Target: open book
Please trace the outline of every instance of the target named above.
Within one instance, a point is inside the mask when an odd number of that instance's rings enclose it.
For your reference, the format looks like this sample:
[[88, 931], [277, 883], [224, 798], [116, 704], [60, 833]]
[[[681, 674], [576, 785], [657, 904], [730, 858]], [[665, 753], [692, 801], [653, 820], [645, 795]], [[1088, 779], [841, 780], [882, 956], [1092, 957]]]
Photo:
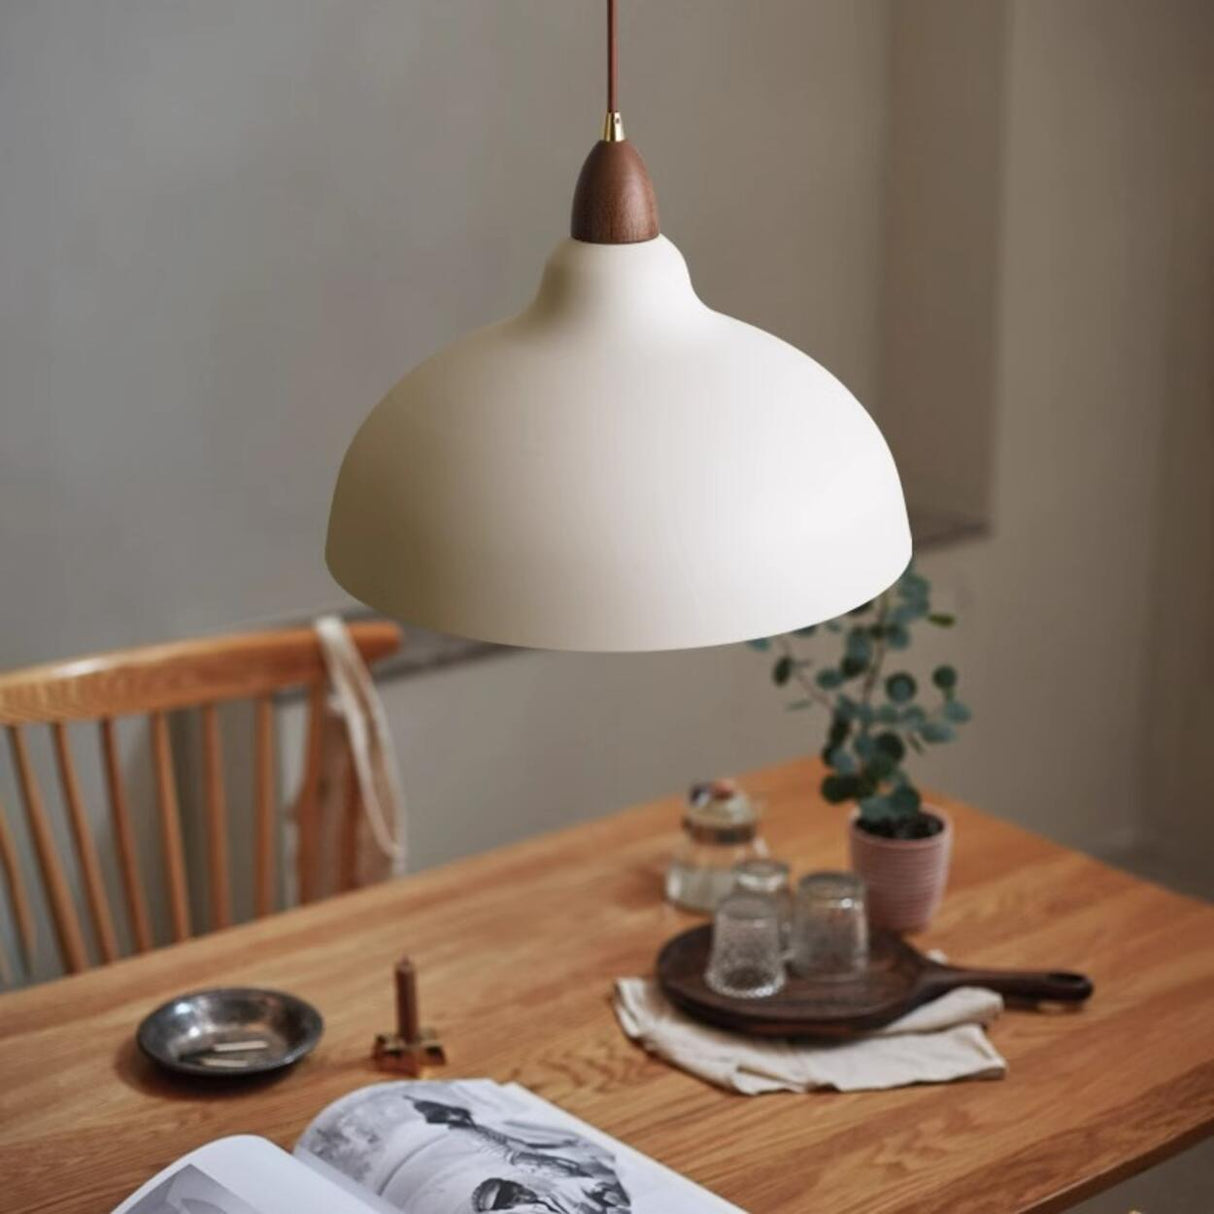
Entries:
[[290, 1155], [263, 1138], [243, 1136], [220, 1139], [191, 1152], [157, 1175], [113, 1212], [120, 1214], [438, 1214], [507, 1210], [523, 1214], [740, 1214], [739, 1209], [648, 1158], [588, 1126], [521, 1087], [486, 1080], [418, 1081], [387, 1082], [360, 1089], [325, 1108], [310, 1124]]

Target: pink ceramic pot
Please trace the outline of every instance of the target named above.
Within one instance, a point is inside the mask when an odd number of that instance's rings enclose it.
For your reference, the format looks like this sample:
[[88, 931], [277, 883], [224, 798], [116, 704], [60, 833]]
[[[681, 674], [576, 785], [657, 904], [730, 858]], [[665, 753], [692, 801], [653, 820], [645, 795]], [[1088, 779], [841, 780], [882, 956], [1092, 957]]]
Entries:
[[930, 838], [909, 840], [888, 839], [860, 829], [857, 823], [858, 810], [853, 813], [849, 826], [851, 866], [866, 882], [868, 914], [871, 924], [901, 932], [913, 932], [926, 927], [941, 903], [947, 882], [954, 833], [951, 821], [940, 809], [925, 805], [926, 810], [944, 821], [944, 830]]

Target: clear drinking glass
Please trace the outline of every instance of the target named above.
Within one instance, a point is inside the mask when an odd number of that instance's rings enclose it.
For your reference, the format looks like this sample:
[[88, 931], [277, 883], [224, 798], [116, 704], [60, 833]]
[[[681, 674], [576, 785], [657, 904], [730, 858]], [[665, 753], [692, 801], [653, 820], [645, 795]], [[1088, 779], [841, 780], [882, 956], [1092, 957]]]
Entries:
[[751, 858], [736, 864], [733, 869], [734, 888], [739, 891], [768, 896], [775, 902], [780, 920], [781, 943], [786, 957], [791, 944], [791, 932], [793, 900], [790, 885], [790, 867], [785, 862], [770, 858]]
[[798, 975], [809, 977], [849, 977], [868, 966], [869, 937], [864, 884], [860, 877], [851, 872], [817, 872], [805, 875], [798, 883], [794, 906], [792, 938], [792, 967]]
[[766, 895], [736, 892], [719, 902], [714, 919], [711, 953], [705, 975], [706, 984], [719, 994], [742, 998], [759, 998], [775, 994], [784, 986], [784, 951], [781, 939], [779, 910], [774, 900]]

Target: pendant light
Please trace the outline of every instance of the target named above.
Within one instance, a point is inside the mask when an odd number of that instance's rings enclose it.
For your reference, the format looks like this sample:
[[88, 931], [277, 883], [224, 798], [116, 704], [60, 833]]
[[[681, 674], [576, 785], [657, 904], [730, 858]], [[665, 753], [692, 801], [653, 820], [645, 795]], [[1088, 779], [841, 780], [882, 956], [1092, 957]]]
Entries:
[[682, 254], [659, 231], [656, 201], [643, 161], [624, 133], [615, 98], [615, 4], [608, 0], [608, 111], [603, 138], [591, 150], [575, 188], [571, 233], [548, 258], [535, 299], [520, 315], [460, 339], [411, 371], [372, 412], [353, 439], [340, 471], [331, 509], [326, 556], [331, 573], [352, 595], [385, 614], [441, 632], [520, 646], [591, 651], [638, 651], [708, 646], [784, 632], [834, 617], [874, 597], [899, 577], [911, 557], [911, 540], [899, 478], [886, 443], [869, 415], [841, 383], [815, 361], [772, 335], [707, 308], [695, 295]]

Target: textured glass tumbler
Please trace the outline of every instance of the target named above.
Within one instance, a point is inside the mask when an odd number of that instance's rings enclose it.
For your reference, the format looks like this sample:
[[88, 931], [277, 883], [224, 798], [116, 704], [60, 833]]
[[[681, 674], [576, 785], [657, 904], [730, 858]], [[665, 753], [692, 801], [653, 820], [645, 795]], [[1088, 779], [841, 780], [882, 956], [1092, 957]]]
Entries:
[[806, 875], [798, 883], [794, 906], [792, 950], [792, 967], [797, 974], [806, 977], [850, 977], [866, 968], [868, 961], [869, 937], [864, 884], [860, 877], [850, 872], [819, 872]]
[[705, 975], [705, 983], [716, 993], [737, 998], [758, 998], [774, 995], [785, 983], [784, 958], [779, 909], [774, 900], [768, 896], [736, 891], [718, 905], [714, 919], [711, 951]]
[[773, 899], [780, 917], [781, 942], [786, 957], [790, 950], [793, 900], [790, 885], [790, 870], [787, 863], [772, 858], [758, 858], [742, 861], [733, 867], [734, 887], [737, 891], [765, 895]]

